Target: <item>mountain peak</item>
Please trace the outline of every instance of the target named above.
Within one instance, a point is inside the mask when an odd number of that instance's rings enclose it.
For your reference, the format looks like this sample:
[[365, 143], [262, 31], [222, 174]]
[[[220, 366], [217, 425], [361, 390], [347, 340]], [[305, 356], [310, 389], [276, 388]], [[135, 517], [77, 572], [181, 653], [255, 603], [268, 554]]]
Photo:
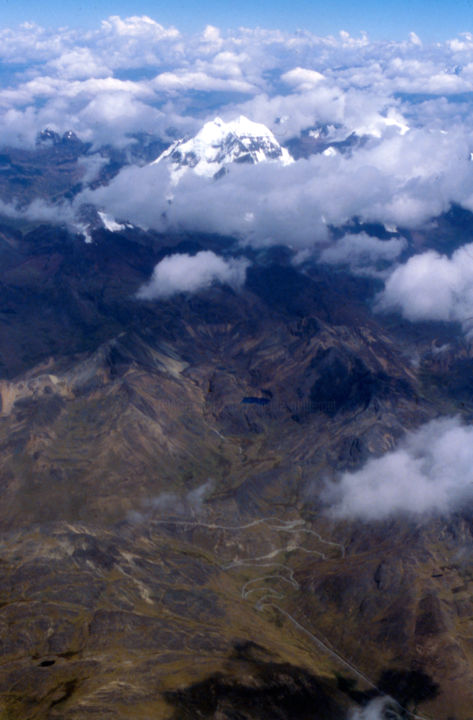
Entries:
[[36, 146], [43, 146], [47, 145], [56, 147], [62, 145], [62, 146], [71, 145], [82, 145], [82, 141], [77, 136], [74, 132], [70, 130], [65, 132], [62, 136], [51, 128], [47, 127], [47, 128], [39, 132], [36, 138]]
[[276, 161], [286, 166], [294, 161], [288, 151], [280, 145], [271, 131], [264, 125], [253, 121], [242, 115], [237, 118], [226, 123], [220, 116], [204, 124], [200, 131], [190, 140], [178, 140], [156, 159], [153, 165], [166, 160], [171, 163], [173, 177], [176, 182], [190, 167], [199, 175], [214, 177], [232, 162], [254, 164], [267, 161]]

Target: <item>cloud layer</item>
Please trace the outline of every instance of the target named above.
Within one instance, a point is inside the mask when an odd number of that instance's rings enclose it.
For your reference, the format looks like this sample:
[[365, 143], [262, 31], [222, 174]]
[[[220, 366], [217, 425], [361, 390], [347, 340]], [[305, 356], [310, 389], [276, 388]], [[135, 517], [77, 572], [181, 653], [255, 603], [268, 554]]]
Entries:
[[[414, 129], [403, 135], [399, 130], [390, 130], [383, 139], [372, 138], [352, 153], [316, 154], [276, 170], [271, 164], [233, 166], [229, 173], [217, 182], [188, 173], [175, 191], [165, 164], [127, 168], [105, 188], [83, 195], [81, 200], [101, 205], [112, 215], [123, 214], [132, 222], [164, 230], [168, 228], [207, 231], [236, 236], [253, 245], [281, 243], [297, 248], [310, 248], [328, 241], [330, 225], [343, 225], [356, 216], [365, 221], [415, 229], [448, 209], [452, 201], [467, 203], [473, 190], [473, 164], [469, 159], [469, 143], [464, 131], [452, 129], [449, 135], [425, 129]], [[400, 246], [393, 244], [377, 248], [379, 253], [393, 256]], [[372, 245], [365, 252], [373, 254]], [[172, 204], [167, 203], [172, 194]]]
[[[17, 28], [0, 28], [0, 60], [2, 64], [0, 102], [3, 112], [0, 128], [5, 142], [33, 142], [38, 129], [48, 125], [62, 132], [71, 128], [84, 139], [98, 143], [123, 140], [125, 133], [143, 130], [164, 134], [172, 126], [185, 130], [197, 130], [201, 120], [211, 114], [217, 103], [234, 117], [238, 110], [263, 123], [286, 139], [319, 122], [341, 123], [361, 133], [367, 130], [380, 136], [388, 128], [407, 128], [403, 95], [415, 93], [430, 94], [430, 103], [473, 91], [473, 42], [469, 34], [426, 48], [413, 33], [405, 42], [371, 43], [367, 37], [354, 38], [344, 31], [337, 36], [321, 37], [305, 32], [290, 34], [281, 31], [243, 28], [223, 33], [210, 25], [201, 33], [185, 36], [173, 27], [165, 27], [148, 16], [121, 17], [112, 15], [93, 31], [46, 29], [28, 22]], [[467, 117], [470, 99], [465, 95], [462, 103], [446, 109], [443, 101], [443, 113], [455, 118]], [[191, 116], [196, 92], [209, 98], [199, 97], [199, 119]], [[427, 95], [414, 115], [431, 113]], [[435, 125], [443, 124], [438, 113]]]
[[362, 469], [354, 473], [344, 473], [338, 481], [327, 489], [325, 499], [330, 503], [332, 515], [339, 518], [359, 519], [367, 521], [383, 520], [396, 515], [413, 516], [448, 514], [473, 501], [473, 427], [462, 425], [458, 418], [443, 418], [430, 422], [406, 436], [397, 449], [379, 458], [369, 460]]

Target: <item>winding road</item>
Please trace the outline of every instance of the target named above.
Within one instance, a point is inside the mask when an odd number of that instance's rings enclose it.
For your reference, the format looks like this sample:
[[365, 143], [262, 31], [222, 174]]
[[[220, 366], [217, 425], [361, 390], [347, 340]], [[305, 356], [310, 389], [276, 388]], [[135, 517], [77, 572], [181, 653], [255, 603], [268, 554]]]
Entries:
[[[271, 587], [266, 587], [268, 581], [276, 581], [297, 590], [300, 586], [294, 576], [294, 570], [289, 566], [274, 560], [279, 554], [301, 552], [315, 555], [322, 561], [330, 560], [325, 553], [291, 543], [279, 548], [275, 548], [265, 555], [236, 559], [229, 563], [218, 565], [225, 572], [244, 567], [258, 569], [269, 568], [273, 571], [246, 581], [241, 588], [241, 599], [246, 600], [253, 599], [253, 595], [262, 590], [264, 594], [254, 602], [255, 611], [262, 612], [268, 608], [272, 608], [282, 615], [300, 632], [309, 638], [316, 646], [382, 696], [383, 692], [369, 677], [336, 651], [328, 641], [314, 634], [290, 613], [275, 602], [284, 600], [286, 593]], [[340, 543], [325, 539], [317, 532], [307, 527], [304, 519], [286, 520], [276, 517], [265, 517], [240, 525], [226, 525], [201, 522], [194, 520], [182, 520], [165, 518], [153, 519], [152, 525], [171, 525], [179, 527], [200, 528], [230, 532], [241, 532], [264, 524], [270, 530], [283, 534], [305, 534], [313, 537], [323, 545], [336, 548], [339, 552], [339, 560], [345, 559], [346, 548]], [[390, 698], [386, 698], [386, 702], [394, 703], [395, 708], [399, 710], [399, 717], [408, 716], [414, 720], [433, 720], [412, 712]]]

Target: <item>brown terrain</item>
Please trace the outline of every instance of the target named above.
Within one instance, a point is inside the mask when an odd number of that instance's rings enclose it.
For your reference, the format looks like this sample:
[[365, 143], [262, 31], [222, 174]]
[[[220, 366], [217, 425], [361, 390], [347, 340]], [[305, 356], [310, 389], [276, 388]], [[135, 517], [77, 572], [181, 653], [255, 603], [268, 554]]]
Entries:
[[[442, 414], [471, 416], [472, 348], [454, 329], [439, 324], [415, 325], [373, 315], [368, 298], [374, 297], [375, 283], [312, 267], [303, 273], [292, 268], [285, 252], [275, 249], [255, 254], [243, 291], [221, 286], [159, 302], [136, 301], [135, 294], [160, 258], [169, 252], [232, 247], [231, 240], [213, 237], [165, 237], [130, 228], [118, 234], [97, 229], [92, 245], [62, 228], [5, 222], [0, 231], [0, 720], [142, 720], [292, 720], [345, 718], [349, 712], [378, 707], [383, 716], [466, 720], [473, 715], [473, 517], [470, 510], [441, 519], [393, 520], [371, 523], [331, 519], [320, 492], [340, 471], [359, 468], [366, 459], [392, 449], [405, 431]], [[449, 342], [449, 351], [438, 355], [431, 350]]]

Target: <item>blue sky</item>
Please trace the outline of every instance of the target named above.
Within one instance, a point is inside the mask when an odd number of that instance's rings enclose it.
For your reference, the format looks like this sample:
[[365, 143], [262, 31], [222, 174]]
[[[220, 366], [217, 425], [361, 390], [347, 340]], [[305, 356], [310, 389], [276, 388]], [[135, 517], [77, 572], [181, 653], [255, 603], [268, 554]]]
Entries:
[[0, 25], [4, 27], [30, 21], [49, 26], [64, 25], [86, 27], [94, 27], [104, 18], [114, 14], [124, 16], [146, 14], [164, 25], [173, 24], [183, 31], [201, 30], [206, 24], [214, 24], [224, 28], [234, 28], [240, 26], [278, 28], [289, 30], [303, 28], [319, 34], [337, 33], [342, 28], [356, 35], [365, 29], [373, 39], [403, 39], [412, 29], [426, 42], [452, 37], [460, 32], [473, 30], [473, 0], [456, 0], [455, 4], [442, 0], [366, 0], [360, 3], [349, 0], [266, 0], [257, 4], [254, 0], [241, 0], [234, 2], [219, 0], [208, 0], [198, 3], [193, 0], [175, 0], [171, 2], [158, 2], [151, 0], [100, 0], [84, 3], [73, 0], [0, 0]]

